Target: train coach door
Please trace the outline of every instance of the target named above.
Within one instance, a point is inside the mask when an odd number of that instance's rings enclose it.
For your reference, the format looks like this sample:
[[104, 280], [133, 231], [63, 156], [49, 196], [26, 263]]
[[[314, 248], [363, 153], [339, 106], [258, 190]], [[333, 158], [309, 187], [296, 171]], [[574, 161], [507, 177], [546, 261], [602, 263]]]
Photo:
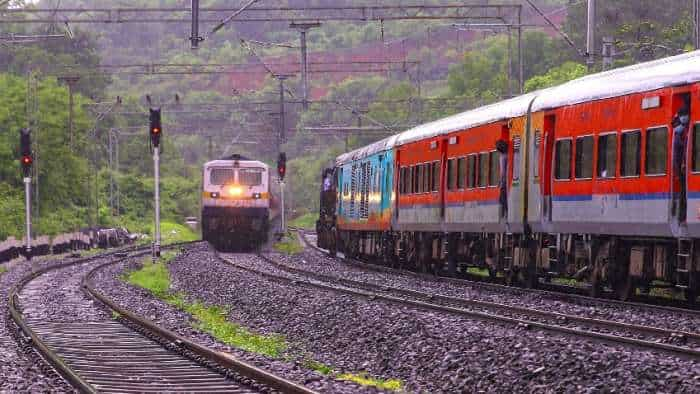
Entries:
[[673, 129], [672, 136], [672, 148], [671, 152], [672, 176], [671, 182], [672, 196], [672, 211], [675, 219], [680, 223], [685, 223], [687, 218], [687, 173], [689, 164], [688, 157], [688, 146], [690, 131], [690, 93], [678, 93], [673, 95], [673, 117], [671, 121]]
[[554, 138], [556, 123], [555, 115], [546, 115], [544, 122], [544, 129], [541, 141], [541, 151], [543, 161], [541, 178], [542, 206], [542, 221], [552, 222], [552, 173], [554, 142]]

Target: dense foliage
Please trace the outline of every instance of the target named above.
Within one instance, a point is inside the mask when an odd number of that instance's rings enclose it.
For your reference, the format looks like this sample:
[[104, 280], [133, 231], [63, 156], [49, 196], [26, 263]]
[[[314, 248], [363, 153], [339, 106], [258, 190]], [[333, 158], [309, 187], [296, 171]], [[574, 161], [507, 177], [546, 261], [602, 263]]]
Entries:
[[[158, 104], [173, 104], [176, 93], [183, 104], [273, 102], [279, 99], [278, 82], [269, 76], [255, 92], [240, 91], [232, 77], [224, 74], [172, 75], [136, 75], [84, 73], [99, 64], [181, 63], [188, 64], [259, 62], [260, 57], [270, 62], [298, 61], [298, 49], [255, 45], [257, 57], [239, 44], [240, 39], [297, 44], [298, 33], [282, 23], [233, 23], [207, 39], [198, 51], [189, 51], [189, 26], [185, 24], [100, 24], [71, 27], [74, 39], [42, 41], [28, 45], [0, 45], [0, 183], [0, 238], [23, 231], [23, 194], [17, 159], [18, 129], [27, 125], [27, 101], [30, 76], [37, 76], [38, 185], [39, 189], [37, 232], [50, 233], [89, 225], [118, 223], [145, 230], [152, 217], [152, 166], [146, 132], [147, 112], [146, 93]], [[366, 60], [403, 57], [420, 61], [420, 68], [409, 66], [386, 73], [344, 75], [312, 74], [311, 90], [324, 101], [312, 103], [306, 112], [298, 103], [288, 103], [285, 118], [288, 139], [282, 147], [290, 158], [288, 178], [291, 209], [300, 215], [317, 209], [321, 169], [331, 164], [336, 155], [415, 125], [518, 94], [515, 34], [509, 51], [507, 35], [500, 31], [455, 33], [453, 26], [438, 22], [388, 22], [380, 24], [327, 23], [308, 34], [313, 59]], [[178, 222], [199, 212], [200, 165], [207, 160], [238, 152], [273, 164], [278, 150], [276, 104], [226, 108], [171, 106], [164, 112], [163, 217]], [[673, 8], [654, 0], [599, 2], [597, 52], [605, 35], [615, 39], [615, 67], [691, 49], [691, 0], [679, 0]], [[552, 86], [589, 73], [584, 59], [552, 30], [528, 29], [523, 36], [525, 92]], [[585, 1], [545, 0], [536, 2], [556, 15], [566, 11], [563, 27], [580, 51], [585, 47]], [[74, 144], [70, 147], [68, 131], [68, 89], [59, 77], [81, 72], [75, 91]], [[63, 25], [35, 27], [21, 24], [0, 26], [1, 33], [62, 33]], [[276, 6], [360, 4], [353, 0], [279, 0]], [[61, 7], [115, 7], [113, 0], [61, 0]], [[119, 168], [109, 165], [109, 130], [119, 133]], [[287, 80], [286, 100], [298, 101], [299, 78]], [[110, 210], [110, 181], [119, 194], [119, 209]], [[176, 0], [158, 0], [158, 7], [186, 7], [190, 3]], [[525, 23], [542, 23], [531, 8], [524, 8]], [[363, 133], [332, 132], [339, 125], [365, 128]], [[202, 2], [202, 6], [231, 6], [232, 2], [212, 0]], [[154, 1], [141, 0], [129, 3], [129, 7], [154, 6]], [[55, 7], [56, 0], [40, 0], [32, 6]], [[114, 115], [115, 111], [129, 108], [130, 114]], [[309, 128], [330, 128], [330, 132], [309, 131]], [[449, 3], [441, 0], [429, 0], [426, 4]], [[12, 0], [11, 5], [23, 5], [23, 0]], [[118, 95], [123, 104], [114, 106]], [[212, 26], [202, 26], [205, 34]]]

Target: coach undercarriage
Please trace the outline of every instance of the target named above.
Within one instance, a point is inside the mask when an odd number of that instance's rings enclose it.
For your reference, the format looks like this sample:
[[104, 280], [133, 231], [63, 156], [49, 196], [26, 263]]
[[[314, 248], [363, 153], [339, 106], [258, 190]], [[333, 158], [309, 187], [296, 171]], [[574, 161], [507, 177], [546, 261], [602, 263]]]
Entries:
[[700, 263], [695, 252], [698, 242], [690, 239], [644, 238], [582, 234], [533, 234], [528, 237], [522, 234], [491, 233], [381, 232], [339, 231], [337, 250], [349, 257], [383, 265], [448, 276], [470, 275], [476, 268], [493, 280], [501, 281], [509, 285], [531, 287], [563, 279], [568, 283], [587, 288], [590, 295], [598, 297], [608, 290], [621, 299], [628, 300], [637, 293], [646, 294], [653, 288], [667, 288], [683, 293], [688, 301], [694, 301], [698, 290]]

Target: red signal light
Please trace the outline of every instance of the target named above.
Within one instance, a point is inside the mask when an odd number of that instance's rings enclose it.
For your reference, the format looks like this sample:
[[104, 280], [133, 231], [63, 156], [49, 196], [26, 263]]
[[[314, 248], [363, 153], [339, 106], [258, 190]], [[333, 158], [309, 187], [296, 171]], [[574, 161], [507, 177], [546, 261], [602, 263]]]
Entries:
[[26, 155], [22, 157], [21, 161], [23, 165], [28, 166], [32, 164], [32, 157]]

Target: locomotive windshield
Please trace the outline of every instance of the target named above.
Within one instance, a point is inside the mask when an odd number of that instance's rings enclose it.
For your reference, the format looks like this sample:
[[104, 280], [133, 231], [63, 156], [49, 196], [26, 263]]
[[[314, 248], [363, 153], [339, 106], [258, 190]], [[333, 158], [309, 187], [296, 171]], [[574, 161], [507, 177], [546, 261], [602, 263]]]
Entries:
[[228, 168], [213, 168], [210, 173], [210, 183], [214, 185], [222, 185], [235, 182], [235, 170]]
[[262, 184], [262, 168], [251, 168], [247, 169], [239, 169], [238, 180], [239, 184], [246, 186], [258, 186]]

